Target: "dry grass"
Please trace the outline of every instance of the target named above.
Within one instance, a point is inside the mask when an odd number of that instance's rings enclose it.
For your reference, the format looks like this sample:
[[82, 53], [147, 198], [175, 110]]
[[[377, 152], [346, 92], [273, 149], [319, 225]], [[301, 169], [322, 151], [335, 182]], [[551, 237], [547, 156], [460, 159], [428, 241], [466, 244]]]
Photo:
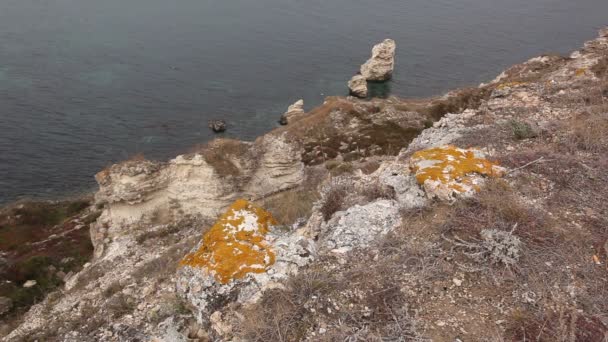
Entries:
[[608, 152], [608, 103], [607, 105], [596, 108], [589, 112], [582, 113], [570, 121], [568, 125], [571, 130], [571, 134], [567, 142], [571, 151], [581, 150], [595, 153]]
[[325, 221], [328, 221], [332, 217], [334, 213], [344, 209], [344, 200], [347, 196], [348, 192], [352, 190], [348, 185], [338, 185], [336, 186], [332, 186], [328, 192], [324, 196], [322, 205], [320, 211], [322, 214]]
[[[333, 272], [323, 269], [323, 264], [330, 260], [321, 260], [318, 268], [305, 270], [285, 283], [285, 289], [277, 289], [265, 293], [261, 301], [248, 309], [243, 314], [244, 320], [238, 323], [237, 336], [249, 341], [301, 341], [307, 338], [318, 341], [426, 341], [421, 335], [419, 324], [413, 310], [409, 308], [406, 297], [401, 291], [396, 279], [403, 272], [411, 272], [421, 279], [430, 274], [427, 269], [427, 261], [425, 257], [411, 254], [405, 246], [402, 238], [397, 245], [394, 237], [386, 242], [393, 246], [380, 258], [373, 262], [366, 252], [350, 256], [362, 261], [356, 263], [348, 264]], [[325, 329], [325, 333], [318, 333], [321, 328]], [[387, 249], [386, 243], [380, 242]]]
[[326, 188], [322, 190], [321, 203], [320, 211], [327, 222], [336, 212], [346, 209], [356, 204], [363, 205], [380, 198], [389, 199], [394, 199], [396, 195], [394, 188], [383, 185], [378, 182], [364, 183], [362, 184], [354, 182], [350, 179], [337, 177], [332, 179]]
[[514, 233], [526, 242], [538, 245], [553, 242], [559, 237], [546, 228], [548, 222], [546, 216], [528, 205], [524, 204], [508, 183], [500, 179], [489, 181], [477, 197], [458, 202], [455, 206], [443, 228], [447, 232], [457, 234], [460, 238], [471, 239], [481, 239], [481, 231], [485, 229], [497, 229], [510, 230], [516, 224], [517, 228]]
[[206, 162], [212, 166], [220, 176], [231, 176], [235, 177], [240, 175], [240, 168], [234, 163], [233, 158], [238, 160], [246, 158], [247, 155], [251, 153], [251, 145], [241, 141], [230, 139], [216, 139], [204, 145], [197, 146], [190, 150], [189, 156], [195, 153], [199, 153], [202, 154]]
[[608, 76], [608, 56], [605, 56], [599, 60], [592, 68], [591, 66], [591, 71], [599, 78], [603, 78]]
[[324, 294], [333, 286], [331, 277], [325, 272], [309, 271], [290, 279], [286, 285], [288, 290], [273, 290], [266, 292], [260, 302], [244, 312], [245, 319], [239, 326], [239, 335], [249, 341], [301, 341], [314, 322], [305, 304], [313, 295], [319, 296]]
[[312, 209], [313, 203], [318, 200], [318, 196], [317, 192], [308, 188], [302, 188], [298, 187], [290, 190], [284, 191], [266, 198], [259, 203], [261, 207], [269, 211], [278, 222], [281, 225], [291, 225], [299, 219], [305, 219], [309, 217]]
[[513, 135], [517, 140], [521, 140], [533, 138], [537, 137], [538, 133], [532, 127], [529, 123], [515, 120], [509, 122], [511, 127]]

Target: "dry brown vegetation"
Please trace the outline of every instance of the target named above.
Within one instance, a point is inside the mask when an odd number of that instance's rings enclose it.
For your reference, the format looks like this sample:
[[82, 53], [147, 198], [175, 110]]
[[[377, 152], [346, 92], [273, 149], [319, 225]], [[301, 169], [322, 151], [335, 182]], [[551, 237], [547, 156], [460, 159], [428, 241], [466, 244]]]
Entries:
[[[362, 341], [415, 340], [453, 341], [462, 336], [475, 341], [604, 342], [608, 340], [608, 206], [607, 112], [603, 84], [579, 86], [586, 89], [569, 98], [559, 98], [559, 104], [573, 108], [572, 119], [546, 123], [541, 133], [524, 118], [532, 113], [525, 113], [504, 125], [496, 125], [479, 134], [459, 140], [458, 145], [501, 147], [496, 157], [503, 166], [520, 171], [507, 174], [504, 179], [489, 180], [477, 196], [450, 205], [435, 203], [428, 207], [403, 211], [403, 226], [368, 250], [351, 252], [344, 263], [326, 259], [285, 284], [286, 289], [277, 289], [265, 295], [262, 303], [249, 308], [237, 334], [255, 341], [271, 340], [298, 341], [305, 337], [317, 341]], [[335, 212], [353, 205], [347, 198], [355, 191], [346, 183], [336, 182], [322, 198], [322, 211], [327, 221]], [[526, 80], [534, 80], [554, 68], [538, 64], [538, 70], [531, 68]], [[518, 252], [501, 259], [500, 254], [508, 250], [502, 243], [517, 247]], [[340, 166], [342, 162], [334, 162], [328, 167], [330, 171]], [[488, 244], [488, 231], [494, 232], [493, 240]], [[516, 146], [507, 152], [505, 146]]]
[[380, 198], [391, 199], [395, 199], [395, 193], [394, 189], [375, 182], [368, 183], [363, 186], [357, 186], [352, 182], [347, 179], [338, 177], [331, 180], [328, 185], [321, 198], [321, 204], [320, 211], [325, 221], [329, 220], [336, 212], [346, 209], [356, 204], [365, 204]]
[[259, 204], [264, 208], [270, 212], [280, 225], [291, 225], [299, 219], [307, 219], [310, 215], [313, 204], [318, 198], [318, 194], [313, 190], [299, 187], [293, 189], [278, 193], [262, 200]]
[[215, 139], [207, 144], [195, 148], [192, 152], [197, 152], [202, 154], [206, 162], [210, 164], [220, 176], [240, 176], [240, 170], [232, 159], [242, 159], [249, 153], [251, 153], [251, 145], [241, 141], [229, 139]]

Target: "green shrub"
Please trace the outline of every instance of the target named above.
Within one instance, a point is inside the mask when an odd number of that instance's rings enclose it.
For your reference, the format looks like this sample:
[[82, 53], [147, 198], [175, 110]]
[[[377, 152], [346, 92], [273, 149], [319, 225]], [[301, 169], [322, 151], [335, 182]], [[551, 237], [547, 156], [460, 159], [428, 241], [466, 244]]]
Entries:
[[517, 140], [521, 140], [538, 137], [537, 136], [537, 132], [527, 123], [519, 121], [513, 120], [509, 122], [514, 136]]

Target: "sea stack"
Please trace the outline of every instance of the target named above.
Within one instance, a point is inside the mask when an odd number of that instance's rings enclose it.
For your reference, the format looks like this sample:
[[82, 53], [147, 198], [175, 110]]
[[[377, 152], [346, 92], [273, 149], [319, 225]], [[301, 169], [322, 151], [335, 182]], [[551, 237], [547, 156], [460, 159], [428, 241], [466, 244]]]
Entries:
[[287, 125], [291, 119], [292, 120], [295, 116], [305, 113], [304, 108], [304, 100], [300, 99], [290, 106], [289, 106], [287, 110], [281, 117], [279, 121], [280, 125]]
[[362, 75], [366, 78], [367, 81], [386, 81], [391, 79], [394, 67], [396, 44], [394, 40], [390, 39], [387, 39], [382, 42], [374, 46], [372, 50], [372, 56], [366, 63], [362, 65], [360, 70]]
[[354, 76], [348, 83], [351, 94], [358, 97], [363, 98], [367, 97], [367, 86], [366, 82], [382, 82], [390, 80], [393, 74], [395, 59], [396, 44], [394, 40], [390, 39], [385, 39], [384, 41], [374, 46], [372, 50], [372, 55], [370, 59], [360, 67], [360, 74]]
[[362, 98], [366, 98], [368, 94], [367, 80], [366, 79], [363, 75], [359, 74], [355, 75], [355, 77], [354, 75], [348, 83], [348, 86], [350, 90], [350, 94], [357, 97]]
[[226, 131], [227, 127], [227, 125], [225, 121], [223, 120], [210, 120], [208, 123], [208, 127], [215, 133], [220, 133]]

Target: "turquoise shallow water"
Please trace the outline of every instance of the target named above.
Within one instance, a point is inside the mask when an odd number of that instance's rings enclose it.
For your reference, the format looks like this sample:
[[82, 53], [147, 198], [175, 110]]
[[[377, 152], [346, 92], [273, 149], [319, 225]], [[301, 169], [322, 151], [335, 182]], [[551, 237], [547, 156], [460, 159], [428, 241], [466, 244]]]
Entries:
[[0, 5], [0, 203], [24, 197], [52, 197], [94, 188], [93, 175], [105, 166], [138, 153], [162, 160], [212, 138], [205, 122], [212, 118], [224, 118], [230, 125], [228, 136], [249, 140], [273, 128], [279, 115], [294, 101], [303, 97], [308, 108], [321, 102], [325, 95], [346, 95], [345, 83], [368, 57], [373, 44], [389, 36], [398, 42], [398, 57], [395, 76], [390, 88], [394, 94], [413, 97], [433, 95], [458, 86], [475, 84], [490, 79], [507, 66], [545, 52], [567, 53], [595, 36], [596, 29], [607, 24], [608, 1], [602, 0], [431, 0], [377, 0], [373, 2], [353, 1], [238, 0], [224, 1], [198, 0], [1, 0]]

